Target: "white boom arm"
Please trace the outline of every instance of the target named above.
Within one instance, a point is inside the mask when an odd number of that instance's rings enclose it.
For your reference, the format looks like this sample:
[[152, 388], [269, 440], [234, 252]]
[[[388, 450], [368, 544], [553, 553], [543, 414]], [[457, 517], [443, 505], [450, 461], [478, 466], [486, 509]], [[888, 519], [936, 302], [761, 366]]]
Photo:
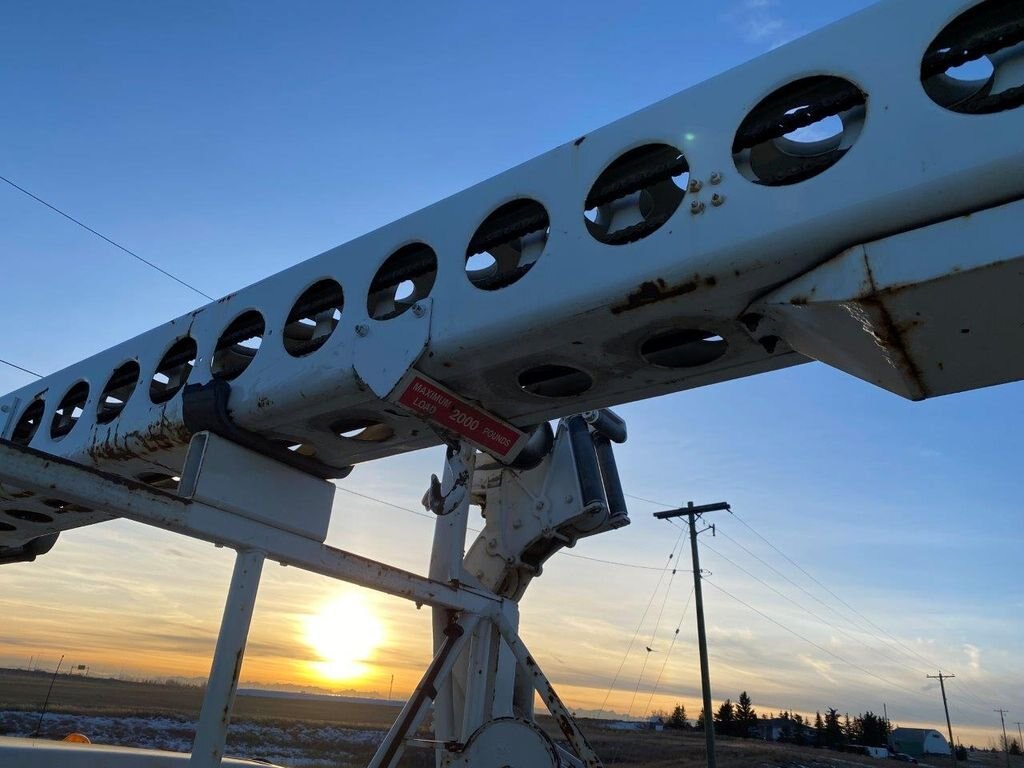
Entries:
[[[431, 605], [436, 657], [370, 765], [391, 768], [414, 738], [432, 700], [438, 766], [600, 766], [600, 762], [517, 633], [518, 600], [547, 559], [563, 545], [629, 523], [610, 444], [626, 440], [625, 425], [606, 407], [818, 359], [914, 401], [1024, 378], [1024, 206], [1024, 5], [1018, 0], [887, 0], [849, 19], [554, 150], [489, 181], [0, 398], [0, 562], [30, 560], [51, 548], [59, 532], [119, 515], [229, 546], [239, 553], [190, 764], [218, 765], [263, 558], [270, 558]], [[429, 579], [323, 545], [334, 488], [320, 479], [344, 477], [354, 464], [443, 442], [449, 444], [444, 479], [434, 478], [424, 503], [438, 515]], [[533, 695], [540, 694], [578, 757], [565, 756], [532, 720]], [[976, 81], [957, 80], [957, 67], [981, 57], [992, 63], [992, 75]], [[467, 551], [465, 536], [470, 502], [483, 507], [485, 529]]]
[[[1021, 306], [1024, 198], [1024, 8], [1018, 0], [887, 0], [869, 9], [556, 149], [464, 192], [235, 293], [0, 398], [0, 437], [162, 487], [175, 484], [190, 435], [205, 429], [326, 477], [342, 477], [356, 463], [438, 443], [440, 435], [460, 434], [505, 462], [514, 458], [535, 426], [549, 419], [819, 359], [914, 400], [1020, 379], [1024, 374], [1023, 341]], [[33, 557], [60, 530], [103, 520], [103, 514], [6, 486], [0, 490], [0, 557]], [[991, 78], [957, 81], [955, 67], [977, 57], [992, 62]], [[427, 399], [412, 376], [428, 377]]]

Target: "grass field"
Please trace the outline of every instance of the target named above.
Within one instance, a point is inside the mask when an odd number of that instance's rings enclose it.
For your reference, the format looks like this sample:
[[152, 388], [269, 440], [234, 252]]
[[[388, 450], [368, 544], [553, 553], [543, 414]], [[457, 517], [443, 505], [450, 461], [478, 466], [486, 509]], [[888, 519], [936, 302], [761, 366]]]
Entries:
[[[352, 768], [365, 765], [397, 713], [397, 708], [353, 702], [246, 696], [237, 699], [228, 745], [228, 754], [269, 759], [282, 765], [310, 768]], [[98, 743], [147, 746], [187, 752], [201, 703], [202, 689], [187, 686], [122, 681], [63, 675], [56, 678], [41, 736], [60, 739], [72, 730], [81, 731]], [[695, 768], [706, 765], [703, 735], [689, 732], [611, 731], [601, 721], [583, 720], [581, 726], [605, 765], [620, 768]], [[719, 768], [852, 768], [867, 765], [883, 768], [902, 764], [809, 748], [740, 739], [720, 739], [716, 751]], [[52, 675], [14, 670], [0, 670], [0, 735], [27, 735], [33, 731]], [[432, 752], [410, 749], [401, 764], [405, 768], [426, 768], [433, 765]], [[1005, 764], [1002, 755], [978, 754], [971, 757], [970, 768], [997, 768]], [[553, 739], [564, 741], [550, 717], [539, 719]], [[931, 763], [942, 767], [950, 763], [940, 760]], [[1024, 768], [1023, 760], [1012, 768]]]

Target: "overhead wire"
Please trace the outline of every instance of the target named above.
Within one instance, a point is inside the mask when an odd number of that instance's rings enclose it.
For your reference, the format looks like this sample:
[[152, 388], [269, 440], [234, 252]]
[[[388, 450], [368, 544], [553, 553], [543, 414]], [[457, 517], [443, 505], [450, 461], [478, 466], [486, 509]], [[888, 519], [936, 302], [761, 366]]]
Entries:
[[671, 572], [662, 602], [651, 636], [649, 643], [646, 647], [646, 651], [631, 701], [627, 712], [627, 716], [631, 715], [633, 706], [645, 673], [646, 667], [651, 655], [669, 597], [671, 592], [672, 586], [677, 569], [673, 568]]
[[[905, 645], [836, 595], [832, 590], [827, 587], [739, 516], [734, 509], [730, 509], [730, 514], [801, 572], [825, 591], [836, 599], [869, 626], [875, 628], [879, 632], [871, 631], [841, 612], [835, 607], [824, 601], [762, 558], [724, 531], [719, 531], [723, 537], [732, 542], [748, 555], [758, 561], [772, 572], [795, 587], [810, 598], [847, 623], [856, 630], [872, 636], [884, 644], [891, 646], [893, 650], [919, 662], [923, 661], [931, 668], [940, 666]], [[666, 508], [672, 508], [673, 505], [647, 498], [631, 496], [632, 498]], [[888, 640], [880, 636], [878, 632], [882, 633]]]
[[862, 673], [875, 679], [887, 686], [898, 689], [915, 696], [919, 695], [917, 692], [886, 679], [828, 649], [789, 627], [729, 592], [712, 581], [705, 579], [705, 583], [739, 603], [768, 621], [831, 657], [857, 670]]
[[876, 630], [885, 635], [907, 652], [932, 667], [940, 666], [934, 662], [913, 649], [906, 646], [897, 638], [871, 620], [807, 571], [732, 510], [732, 516], [791, 564], [836, 600]]
[[8, 366], [31, 375], [37, 378], [42, 378], [42, 375], [22, 366], [16, 364], [7, 360], [0, 358], [0, 363]]
[[[848, 622], [859, 632], [864, 632], [884, 644], [894, 644], [893, 650], [906, 657], [925, 662], [931, 666], [938, 666], [932, 661], [908, 647], [837, 595], [830, 589], [801, 566], [739, 516], [733, 509], [729, 511], [742, 524], [767, 544], [793, 566], [864, 621], [868, 626], [876, 629], [887, 637], [888, 641], [874, 632], [865, 629], [840, 613], [794, 582], [741, 544], [725, 532], [718, 530], [727, 539], [733, 542], [749, 555], [817, 601]], [[738, 564], [705, 542], [704, 547], [752, 578], [826, 625], [847, 636], [856, 639], [842, 628], [833, 624], [783, 593]], [[971, 692], [961, 678], [952, 678], [973, 707], [984, 709], [987, 705]], [[728, 595], [734, 599], [790, 632], [795, 632], [732, 595]], [[673, 506], [648, 498], [627, 494], [630, 498], [668, 508]], [[803, 639], [833, 656], [839, 656], [799, 635]], [[860, 669], [866, 674], [881, 680], [882, 678], [866, 670]], [[913, 692], [901, 686], [883, 681], [904, 691]], [[892, 656], [884, 655], [890, 661], [898, 663]], [[860, 668], [856, 665], [844, 659], [844, 663]], [[710, 585], [724, 592], [726, 591], [715, 584]]]
[[[605, 559], [562, 551], [558, 556], [621, 567], [643, 570], [657, 571], [663, 573], [674, 570], [670, 567], [662, 567]], [[336, 488], [346, 493], [430, 520], [435, 520], [435, 515], [392, 502], [335, 484]], [[482, 530], [468, 525], [467, 530], [477, 534]]]
[[[874, 653], [878, 653], [878, 649], [870, 646], [865, 642], [842, 628], [828, 621], [824, 618], [790, 597], [734, 561], [704, 541], [703, 548], [711, 552], [759, 583], [826, 626], [836, 631], [855, 642], [860, 644]], [[896, 664], [903, 664], [903, 662], [888, 655], [882, 654], [887, 660]]]
[[[882, 636], [863, 626], [859, 626], [847, 617], [842, 617], [859, 631], [864, 632], [909, 659], [913, 659], [915, 664], [923, 661], [932, 669], [943, 667], [902, 643], [890, 633], [881, 628], [876, 624], [839, 597], [830, 589], [799, 565], [733, 512], [733, 516], [781, 555], [789, 562], [824, 590], [862, 619], [867, 626], [878, 629]], [[729, 540], [770, 569], [777, 573], [779, 572], [733, 538], [725, 532], [721, 532], [724, 537]], [[968, 698], [974, 700], [974, 706], [984, 709], [986, 704], [965, 689]], [[837, 615], [843, 615], [827, 604], [815, 598], [820, 603], [824, 605]], [[796, 585], [805, 593], [813, 597], [806, 589]], [[780, 573], [782, 577], [791, 583], [795, 583]], [[833, 627], [838, 631], [843, 631], [838, 627]], [[887, 657], [892, 662], [892, 657]], [[848, 636], [847, 632], [842, 632]]]
[[653, 687], [644, 712], [644, 717], [648, 713], [663, 676], [672, 652], [680, 634], [682, 624], [684, 620], [694, 593], [694, 588], [691, 587], [690, 592], [681, 614], [664, 659], [660, 670]]
[[132, 257], [147, 266], [155, 270], [208, 300], [213, 301], [213, 297], [207, 294], [188, 282], [164, 269], [96, 230], [8, 178], [0, 174], [0, 180], [85, 230]]
[[[635, 631], [603, 700], [599, 711], [603, 711], [627, 660], [645, 619], [655, 598], [666, 573], [662, 572], [638, 623]], [[668, 557], [668, 564], [671, 564], [674, 559], [682, 541], [682, 532], [677, 539]]]

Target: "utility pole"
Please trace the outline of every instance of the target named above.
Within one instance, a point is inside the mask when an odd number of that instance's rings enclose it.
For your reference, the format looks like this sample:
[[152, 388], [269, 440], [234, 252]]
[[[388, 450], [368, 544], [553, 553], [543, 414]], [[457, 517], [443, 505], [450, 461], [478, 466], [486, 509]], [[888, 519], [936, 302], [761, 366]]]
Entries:
[[1018, 732], [1019, 736], [1018, 744], [1024, 751], [1024, 734], [1022, 734], [1022, 723], [1019, 721], [1017, 721], [1016, 724], [1018, 728]]
[[[715, 744], [708, 657], [701, 582], [701, 575], [697, 540], [696, 519], [706, 512], [731, 510], [729, 504], [724, 502], [695, 506], [691, 500], [686, 507], [654, 513], [656, 519], [669, 519], [684, 516], [688, 517], [693, 569], [695, 603], [697, 618], [698, 644], [700, 659], [704, 716], [704, 728], [708, 768], [716, 768]], [[710, 528], [714, 535], [714, 525], [705, 527], [701, 532]]]
[[1008, 768], [1010, 765], [1009, 746], [1006, 734], [1005, 719], [1006, 710], [1000, 709], [992, 710], [999, 713], [1002, 725], [1004, 751]]
[[948, 709], [947, 699], [944, 687], [944, 679], [950, 679], [955, 678], [955, 675], [943, 675], [940, 669], [938, 676], [928, 675], [925, 676], [930, 679], [938, 679], [940, 683], [949, 737], [950, 756], [954, 767], [956, 766], [956, 752]]

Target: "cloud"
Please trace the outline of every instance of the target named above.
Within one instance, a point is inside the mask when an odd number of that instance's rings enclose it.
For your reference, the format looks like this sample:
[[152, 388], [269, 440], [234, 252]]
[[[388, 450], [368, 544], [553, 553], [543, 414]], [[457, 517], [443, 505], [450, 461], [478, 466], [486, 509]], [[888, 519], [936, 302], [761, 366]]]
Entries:
[[735, 29], [743, 41], [752, 44], [766, 45], [770, 50], [788, 42], [801, 34], [781, 13], [779, 0], [737, 0], [724, 15], [725, 21]]
[[837, 685], [837, 681], [832, 674], [832, 665], [828, 663], [803, 654], [802, 653], [799, 657], [806, 665], [812, 669], [817, 676], [827, 681], [833, 685]]
[[964, 652], [968, 658], [968, 666], [974, 671], [981, 671], [981, 653], [980, 648], [971, 644], [964, 644], [963, 648]]

